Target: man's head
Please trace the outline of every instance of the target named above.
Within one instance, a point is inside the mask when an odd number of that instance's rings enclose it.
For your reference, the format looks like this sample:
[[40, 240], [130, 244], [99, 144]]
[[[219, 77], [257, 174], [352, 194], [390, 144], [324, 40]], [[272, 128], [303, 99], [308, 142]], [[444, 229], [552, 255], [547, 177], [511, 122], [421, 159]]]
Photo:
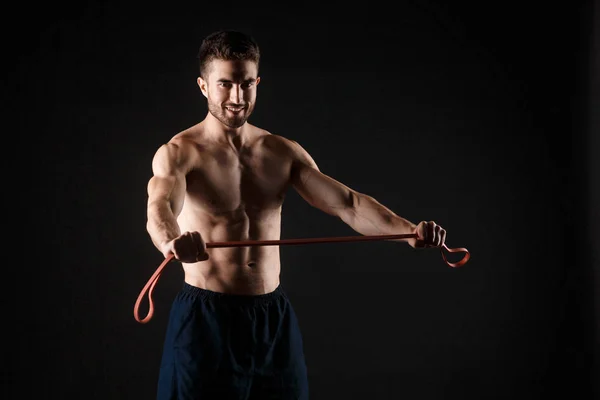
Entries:
[[259, 83], [258, 70], [260, 58], [260, 50], [255, 40], [250, 36], [240, 32], [228, 30], [222, 30], [210, 34], [203, 40], [198, 53], [200, 71], [200, 75], [197, 80], [202, 93], [207, 97], [209, 112], [222, 123], [231, 128], [237, 128], [244, 124], [254, 109], [256, 97], [256, 87]]

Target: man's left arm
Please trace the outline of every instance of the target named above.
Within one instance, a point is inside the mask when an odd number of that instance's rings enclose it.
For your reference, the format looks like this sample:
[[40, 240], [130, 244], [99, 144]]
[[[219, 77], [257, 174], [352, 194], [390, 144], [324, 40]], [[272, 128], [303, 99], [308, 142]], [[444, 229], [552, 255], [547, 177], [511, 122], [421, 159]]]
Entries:
[[446, 234], [444, 229], [432, 221], [422, 221], [418, 225], [398, 215], [371, 196], [358, 192], [327, 175], [322, 173], [313, 159], [299, 144], [293, 141], [293, 146], [295, 158], [292, 167], [292, 184], [295, 190], [312, 206], [339, 218], [357, 232], [363, 235], [389, 235], [418, 233], [419, 239], [401, 239], [397, 240], [407, 242], [412, 248], [429, 247], [440, 247], [444, 242]]

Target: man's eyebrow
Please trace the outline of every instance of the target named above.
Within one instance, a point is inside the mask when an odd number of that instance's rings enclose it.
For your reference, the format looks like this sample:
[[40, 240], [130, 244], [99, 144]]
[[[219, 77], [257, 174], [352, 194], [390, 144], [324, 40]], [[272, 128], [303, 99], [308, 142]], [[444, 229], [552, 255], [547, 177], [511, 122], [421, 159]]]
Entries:
[[[224, 83], [233, 83], [234, 81], [229, 79], [223, 78], [221, 78], [217, 80], [217, 82]], [[257, 78], [249, 78], [242, 81], [245, 83], [251, 83], [256, 82]]]

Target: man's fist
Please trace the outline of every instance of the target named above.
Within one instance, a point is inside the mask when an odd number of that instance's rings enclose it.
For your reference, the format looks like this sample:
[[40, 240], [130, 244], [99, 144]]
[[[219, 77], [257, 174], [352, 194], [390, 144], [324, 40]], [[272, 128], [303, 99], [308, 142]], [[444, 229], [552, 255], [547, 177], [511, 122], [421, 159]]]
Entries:
[[200, 233], [195, 231], [193, 232], [186, 232], [174, 239], [164, 245], [162, 249], [162, 252], [166, 259], [169, 254], [173, 254], [174, 258], [184, 263], [194, 263], [207, 260], [210, 257], [206, 251], [206, 245]]
[[417, 226], [415, 232], [418, 236], [413, 247], [416, 248], [441, 247], [445, 242], [446, 234], [446, 230], [439, 225], [438, 225], [433, 221], [421, 221]]

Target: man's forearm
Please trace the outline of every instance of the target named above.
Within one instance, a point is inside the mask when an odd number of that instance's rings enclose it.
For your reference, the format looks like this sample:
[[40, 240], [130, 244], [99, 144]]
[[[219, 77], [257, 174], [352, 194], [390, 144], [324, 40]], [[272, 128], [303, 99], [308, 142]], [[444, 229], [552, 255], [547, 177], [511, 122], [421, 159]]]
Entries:
[[[356, 193], [352, 195], [352, 204], [340, 214], [340, 218], [354, 230], [363, 235], [382, 235], [405, 234], [415, 233], [416, 225], [406, 219], [399, 216], [370, 196], [364, 194]], [[401, 238], [399, 241], [408, 241]]]
[[158, 250], [162, 252], [162, 246], [166, 243], [180, 236], [181, 232], [175, 216], [168, 204], [149, 204], [147, 212], [147, 230], [153, 243]]

